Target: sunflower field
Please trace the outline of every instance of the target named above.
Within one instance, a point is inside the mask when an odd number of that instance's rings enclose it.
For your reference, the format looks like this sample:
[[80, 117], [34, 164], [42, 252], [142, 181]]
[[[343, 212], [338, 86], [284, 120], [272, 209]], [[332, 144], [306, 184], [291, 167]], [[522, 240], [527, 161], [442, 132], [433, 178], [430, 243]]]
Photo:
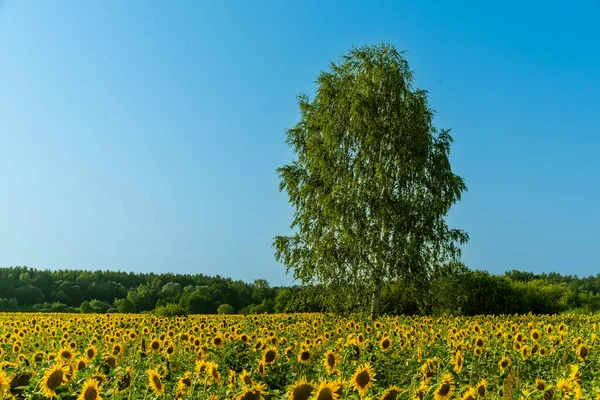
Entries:
[[539, 316], [425, 317], [384, 317], [377, 321], [320, 314], [240, 315], [199, 315], [168, 319], [148, 315], [0, 314], [0, 399], [61, 399], [84, 400], [117, 399], [288, 399], [292, 400], [359, 399], [600, 399], [600, 357], [597, 351], [600, 317], [584, 315]]

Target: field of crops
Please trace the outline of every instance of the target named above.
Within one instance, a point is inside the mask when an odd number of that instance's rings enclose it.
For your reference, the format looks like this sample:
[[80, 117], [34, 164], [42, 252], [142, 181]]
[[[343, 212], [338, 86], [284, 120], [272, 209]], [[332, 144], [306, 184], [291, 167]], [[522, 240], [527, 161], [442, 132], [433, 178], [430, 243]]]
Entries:
[[600, 374], [597, 351], [600, 318], [588, 316], [526, 316], [459, 318], [429, 318], [389, 317], [376, 322], [317, 314], [245, 316], [191, 316], [186, 318], [162, 319], [146, 315], [0, 314], [0, 393], [6, 398], [44, 399], [49, 398], [92, 400], [97, 399], [319, 399], [533, 399], [600, 398]]

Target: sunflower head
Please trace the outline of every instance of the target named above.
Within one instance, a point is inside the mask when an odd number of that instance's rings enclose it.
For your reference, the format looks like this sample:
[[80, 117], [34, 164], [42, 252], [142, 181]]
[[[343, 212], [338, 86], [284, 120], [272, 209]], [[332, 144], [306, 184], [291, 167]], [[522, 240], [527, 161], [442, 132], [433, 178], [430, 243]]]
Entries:
[[162, 384], [161, 377], [158, 371], [154, 369], [148, 369], [147, 373], [149, 380], [149, 384], [153, 392], [158, 395], [162, 395], [164, 392], [164, 385]]
[[312, 381], [310, 382], [306, 380], [306, 377], [303, 377], [292, 385], [289, 390], [289, 400], [308, 400], [316, 389], [316, 388]]
[[45, 396], [50, 398], [57, 397], [56, 391], [63, 383], [67, 382], [68, 378], [67, 379], [68, 372], [67, 368], [64, 367], [59, 364], [57, 364], [52, 367], [46, 370], [45, 374], [42, 380], [42, 390]]
[[444, 374], [441, 381], [436, 389], [434, 393], [434, 398], [437, 400], [443, 400], [448, 399], [451, 395], [454, 389], [452, 376], [449, 374]]
[[85, 382], [78, 398], [78, 400], [102, 400], [101, 393], [98, 383], [95, 379], [91, 378]]
[[402, 389], [398, 387], [394, 386], [393, 386], [389, 388], [388, 388], [381, 397], [380, 400], [396, 400], [402, 391]]
[[329, 382], [327, 381], [322, 381], [319, 385], [316, 390], [315, 400], [337, 400], [340, 396], [338, 393], [339, 388], [339, 384], [334, 381]]
[[352, 383], [355, 389], [361, 396], [365, 395], [373, 384], [375, 374], [372, 370], [370, 364], [364, 364], [357, 368], [352, 378]]
[[332, 350], [328, 350], [325, 354], [323, 362], [324, 365], [329, 374], [334, 374], [338, 372], [337, 363], [338, 365], [338, 358], [336, 354]]

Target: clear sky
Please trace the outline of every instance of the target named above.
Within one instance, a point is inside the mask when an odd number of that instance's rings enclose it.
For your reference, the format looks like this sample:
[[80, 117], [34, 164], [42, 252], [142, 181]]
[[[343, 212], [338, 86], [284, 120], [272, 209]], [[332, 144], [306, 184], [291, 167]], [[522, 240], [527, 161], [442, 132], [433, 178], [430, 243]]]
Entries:
[[0, 266], [23, 265], [46, 269], [91, 269], [218, 274], [248, 281], [264, 277], [275, 285], [291, 283], [282, 266], [274, 262], [272, 236], [288, 233], [293, 211], [279, 190], [275, 169], [293, 158], [285, 143], [285, 131], [299, 120], [295, 95], [314, 92], [316, 75], [352, 46], [388, 42], [405, 51], [419, 87], [429, 90], [437, 127], [453, 128], [453, 170], [465, 178], [469, 191], [449, 215], [450, 225], [467, 230], [472, 237], [462, 257], [470, 267], [498, 273], [515, 269], [584, 275], [600, 273], [597, 251], [600, 234], [599, 188], [600, 166], [600, 4], [596, 1], [557, 2], [301, 1], [158, 1], [0, 0]]

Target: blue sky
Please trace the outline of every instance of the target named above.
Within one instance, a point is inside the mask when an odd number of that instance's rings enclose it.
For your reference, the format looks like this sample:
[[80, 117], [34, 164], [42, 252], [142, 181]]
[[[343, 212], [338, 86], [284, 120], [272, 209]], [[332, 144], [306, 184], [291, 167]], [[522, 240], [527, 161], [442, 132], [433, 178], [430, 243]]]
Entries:
[[285, 130], [297, 122], [296, 94], [314, 92], [316, 75], [352, 46], [388, 42], [405, 51], [419, 87], [429, 90], [437, 127], [453, 128], [452, 169], [465, 178], [469, 191], [449, 215], [450, 225], [467, 230], [472, 237], [462, 257], [469, 267], [499, 273], [512, 269], [588, 275], [598, 273], [597, 242], [600, 235], [599, 189], [600, 99], [600, 45], [597, 24], [600, 8], [596, 1], [560, 2], [433, 2], [425, 1], [335, 2], [115, 1], [30, 1], [0, 0], [0, 266], [23, 265], [39, 268], [93, 269], [218, 274], [248, 281], [264, 277], [276, 286], [292, 282], [273, 258], [272, 236], [288, 233], [293, 211], [279, 191], [275, 170], [294, 156], [285, 145]]

